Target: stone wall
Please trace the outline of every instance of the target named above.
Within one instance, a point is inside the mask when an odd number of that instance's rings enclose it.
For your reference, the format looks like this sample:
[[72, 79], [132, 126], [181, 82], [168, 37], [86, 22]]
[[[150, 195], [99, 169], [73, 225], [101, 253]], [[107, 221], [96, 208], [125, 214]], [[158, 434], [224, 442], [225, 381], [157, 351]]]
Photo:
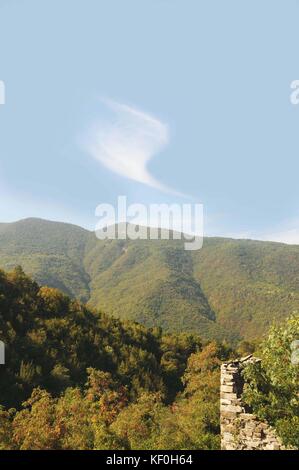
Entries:
[[241, 399], [244, 383], [241, 372], [244, 366], [250, 362], [257, 362], [261, 360], [254, 358], [250, 355], [238, 360], [223, 364], [221, 368], [220, 409], [221, 431], [221, 448], [224, 450], [283, 450], [284, 448], [274, 429], [267, 424], [260, 421], [252, 414], [246, 408]]

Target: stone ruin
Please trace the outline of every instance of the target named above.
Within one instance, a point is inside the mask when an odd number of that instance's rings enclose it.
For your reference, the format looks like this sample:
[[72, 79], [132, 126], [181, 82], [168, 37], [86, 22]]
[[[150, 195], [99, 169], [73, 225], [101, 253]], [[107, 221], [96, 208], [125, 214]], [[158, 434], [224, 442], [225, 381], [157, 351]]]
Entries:
[[5, 344], [0, 339], [0, 365], [4, 365], [5, 363]]
[[246, 364], [260, 362], [260, 360], [249, 355], [243, 358], [223, 364], [221, 368], [220, 405], [221, 441], [221, 450], [283, 450], [285, 449], [275, 431], [266, 423], [260, 421], [254, 414], [250, 413], [246, 405], [242, 403], [242, 395], [244, 384], [244, 380], [242, 376], [242, 370]]

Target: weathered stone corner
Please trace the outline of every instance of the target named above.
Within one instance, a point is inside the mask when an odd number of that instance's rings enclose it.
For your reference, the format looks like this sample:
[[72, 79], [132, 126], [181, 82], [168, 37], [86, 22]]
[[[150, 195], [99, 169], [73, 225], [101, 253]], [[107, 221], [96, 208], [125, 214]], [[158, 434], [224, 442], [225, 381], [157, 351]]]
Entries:
[[249, 355], [243, 358], [223, 364], [221, 368], [220, 403], [221, 443], [222, 450], [281, 450], [285, 449], [275, 431], [269, 425], [258, 420], [253, 414], [249, 413], [241, 398], [244, 386], [244, 380], [242, 376], [242, 369], [249, 363], [256, 363], [261, 361]]

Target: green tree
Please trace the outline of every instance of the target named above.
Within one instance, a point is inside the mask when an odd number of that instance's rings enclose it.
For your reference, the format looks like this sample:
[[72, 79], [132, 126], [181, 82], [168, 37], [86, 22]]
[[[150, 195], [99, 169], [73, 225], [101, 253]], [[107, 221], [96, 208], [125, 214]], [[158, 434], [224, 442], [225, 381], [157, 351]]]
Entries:
[[244, 401], [250, 406], [255, 414], [262, 420], [266, 420], [275, 428], [286, 446], [292, 446], [299, 449], [299, 366], [294, 348], [295, 343], [299, 338], [299, 316], [293, 316], [280, 326], [275, 326], [271, 328], [268, 338], [262, 344], [259, 353], [261, 359], [261, 363], [248, 365], [244, 371], [244, 376], [246, 380], [245, 389], [243, 395]]
[[5, 411], [2, 406], [1, 408], [0, 406], [0, 450], [13, 450], [14, 448], [13, 442], [12, 439], [13, 430], [12, 425], [13, 415], [15, 410], [11, 410], [10, 412]]
[[163, 421], [159, 426], [162, 431], [157, 444], [157, 448], [176, 449], [201, 449], [208, 450], [219, 448], [220, 443], [219, 438], [219, 383], [220, 375], [219, 371], [221, 362], [219, 358], [222, 348], [219, 348], [215, 342], [209, 344], [200, 352], [192, 354], [188, 359], [187, 368], [183, 377], [184, 390], [174, 403], [170, 406], [168, 415], [164, 414]]
[[131, 404], [120, 413], [115, 421], [111, 426], [111, 430], [125, 443], [126, 448], [134, 450], [154, 449], [155, 436], [159, 433], [161, 416], [165, 408], [161, 400], [161, 395], [158, 393], [143, 392], [136, 403]]
[[59, 442], [60, 430], [56, 425], [55, 420], [55, 401], [47, 391], [39, 389], [35, 389], [30, 397], [23, 405], [25, 409], [16, 414], [13, 423], [13, 433], [12, 440], [20, 450], [54, 450], [60, 448]]

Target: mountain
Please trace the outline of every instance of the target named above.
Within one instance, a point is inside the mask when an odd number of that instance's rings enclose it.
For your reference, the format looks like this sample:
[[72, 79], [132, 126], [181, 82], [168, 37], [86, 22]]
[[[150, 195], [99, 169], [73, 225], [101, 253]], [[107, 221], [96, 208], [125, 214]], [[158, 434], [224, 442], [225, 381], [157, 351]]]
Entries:
[[149, 327], [160, 326], [169, 331], [197, 332], [204, 338], [226, 339], [236, 341], [242, 339], [253, 339], [261, 336], [273, 321], [279, 321], [299, 310], [299, 246], [284, 245], [280, 243], [220, 238], [205, 238], [203, 248], [197, 251], [185, 251], [181, 240], [132, 241], [128, 240], [98, 240], [93, 233], [73, 225], [36, 219], [27, 219], [18, 222], [0, 225], [0, 267], [10, 271], [15, 265], [21, 265], [25, 271], [41, 284], [57, 287], [72, 297], [76, 297], [94, 307], [116, 317], [137, 321]]

